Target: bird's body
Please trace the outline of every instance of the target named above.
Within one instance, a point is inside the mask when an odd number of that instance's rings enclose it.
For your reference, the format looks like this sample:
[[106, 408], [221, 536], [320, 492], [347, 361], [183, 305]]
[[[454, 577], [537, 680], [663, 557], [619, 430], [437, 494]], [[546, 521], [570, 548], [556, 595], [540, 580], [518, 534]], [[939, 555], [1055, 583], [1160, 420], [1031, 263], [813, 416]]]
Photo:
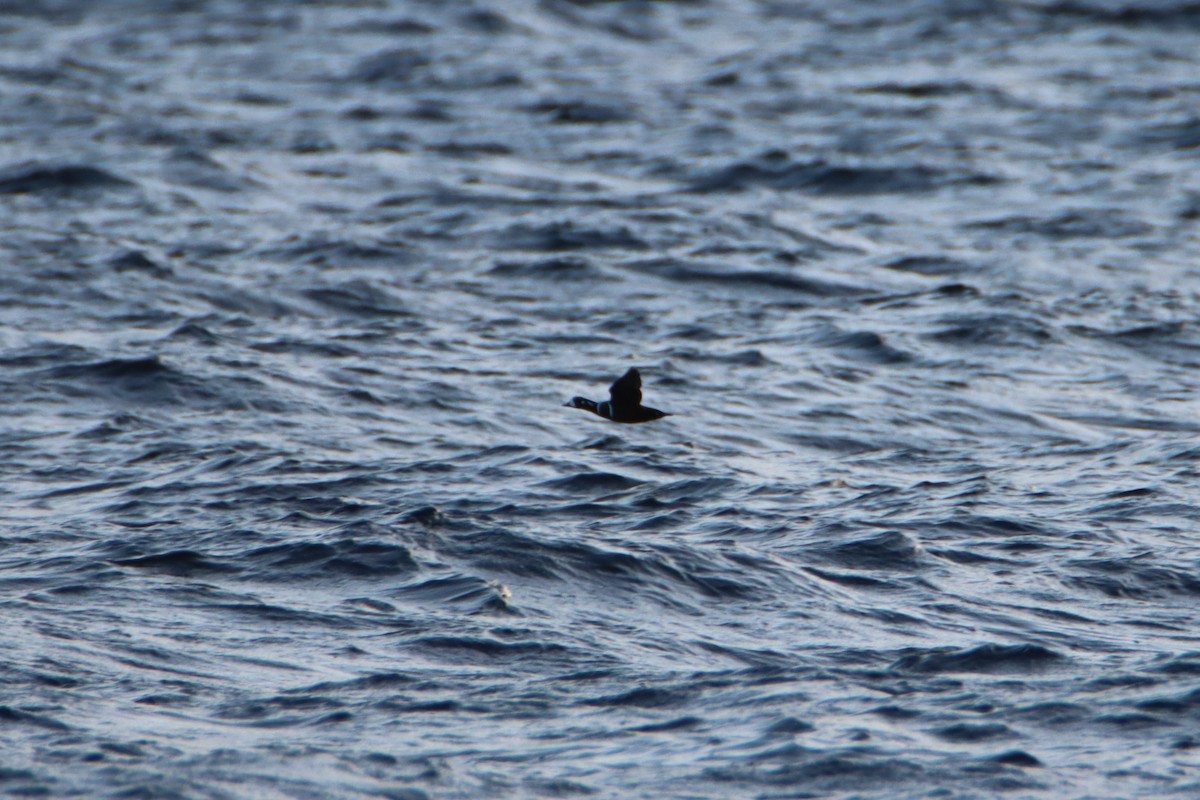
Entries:
[[577, 396], [563, 406], [587, 410], [613, 422], [624, 423], [642, 423], [662, 418], [671, 414], [641, 404], [642, 397], [640, 372], [635, 368], [630, 368], [624, 375], [611, 385], [609, 401], [598, 402]]

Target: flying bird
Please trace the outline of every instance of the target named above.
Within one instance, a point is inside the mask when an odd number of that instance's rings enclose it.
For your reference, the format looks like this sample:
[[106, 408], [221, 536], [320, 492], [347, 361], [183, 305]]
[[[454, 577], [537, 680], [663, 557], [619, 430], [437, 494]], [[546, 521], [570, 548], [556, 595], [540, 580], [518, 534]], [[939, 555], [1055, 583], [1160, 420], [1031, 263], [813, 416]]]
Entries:
[[642, 423], [662, 418], [672, 414], [642, 405], [641, 377], [637, 368], [629, 368], [626, 373], [612, 384], [609, 391], [610, 399], [599, 403], [577, 395], [563, 406], [589, 411], [614, 422], [623, 423]]

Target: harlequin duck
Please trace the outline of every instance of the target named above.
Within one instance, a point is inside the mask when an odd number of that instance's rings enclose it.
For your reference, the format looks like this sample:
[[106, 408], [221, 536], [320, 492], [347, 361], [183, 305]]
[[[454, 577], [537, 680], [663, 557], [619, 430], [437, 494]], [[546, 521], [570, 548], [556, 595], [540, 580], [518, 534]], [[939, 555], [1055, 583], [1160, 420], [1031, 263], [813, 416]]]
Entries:
[[640, 423], [655, 420], [672, 414], [641, 405], [642, 396], [640, 372], [635, 368], [630, 368], [624, 375], [611, 385], [609, 401], [597, 402], [577, 396], [563, 406], [587, 410], [609, 420], [620, 423]]

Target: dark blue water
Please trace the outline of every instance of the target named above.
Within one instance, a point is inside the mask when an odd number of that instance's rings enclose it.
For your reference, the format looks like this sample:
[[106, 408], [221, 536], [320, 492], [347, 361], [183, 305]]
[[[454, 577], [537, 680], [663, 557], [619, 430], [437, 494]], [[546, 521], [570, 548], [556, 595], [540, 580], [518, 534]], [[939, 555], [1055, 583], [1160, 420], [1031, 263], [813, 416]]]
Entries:
[[[228, 798], [1066, 798], [1194, 796], [1200, 789], [1200, 163], [1200, 12], [1193, 2], [914, 0], [828, 4], [758, 0], [283, 3], [32, 0], [0, 4], [0, 597], [0, 792], [17, 797]], [[560, 404], [577, 394], [605, 400], [608, 383], [634, 364], [643, 372], [647, 403], [676, 415], [648, 425], [619, 426]]]

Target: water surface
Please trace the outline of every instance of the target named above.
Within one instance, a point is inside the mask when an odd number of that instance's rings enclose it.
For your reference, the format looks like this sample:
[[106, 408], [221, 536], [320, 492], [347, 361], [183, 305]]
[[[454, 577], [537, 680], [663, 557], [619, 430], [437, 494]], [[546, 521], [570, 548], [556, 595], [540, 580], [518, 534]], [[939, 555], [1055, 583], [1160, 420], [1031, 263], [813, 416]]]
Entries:
[[[202, 798], [748, 797], [1187, 797], [1196, 793], [1200, 668], [1197, 512], [1200, 202], [1197, 174], [1200, 15], [1191, 3], [905, 1], [838, 5], [740, 0], [677, 2], [268, 3], [41, 0], [0, 9], [0, 494], [1, 789], [12, 796]], [[618, 426], [560, 405], [576, 393], [599, 399], [629, 365], [642, 368], [647, 403], [676, 415], [650, 425]]]

